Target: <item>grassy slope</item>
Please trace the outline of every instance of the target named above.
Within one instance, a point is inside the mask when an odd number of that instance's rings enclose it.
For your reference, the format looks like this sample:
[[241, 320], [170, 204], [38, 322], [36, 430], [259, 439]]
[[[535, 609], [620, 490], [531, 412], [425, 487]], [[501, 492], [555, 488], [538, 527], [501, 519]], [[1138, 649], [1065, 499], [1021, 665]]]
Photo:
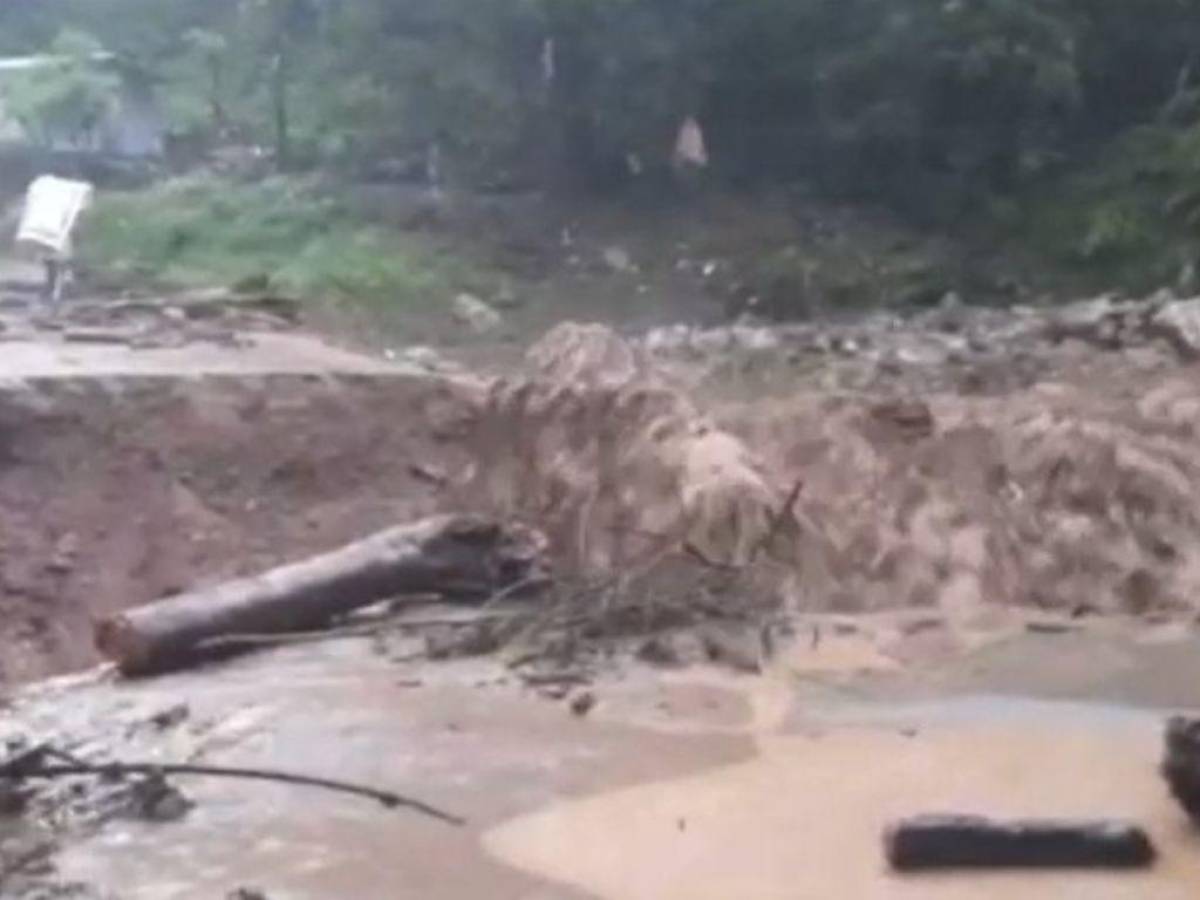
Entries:
[[[369, 223], [338, 200], [338, 193], [306, 180], [279, 177], [249, 184], [204, 175], [175, 179], [133, 194], [102, 192], [80, 243], [87, 264], [124, 282], [142, 280], [179, 285], [230, 284], [266, 276], [275, 289], [300, 297], [367, 338], [427, 340], [442, 332], [448, 300], [465, 290], [492, 301], [507, 293], [520, 299], [520, 310], [505, 309], [515, 332], [536, 331], [564, 317], [648, 324], [713, 318], [742, 308], [737, 298], [758, 297], [760, 311], [788, 317], [884, 306], [899, 309], [935, 303], [953, 289], [970, 302], [1025, 302], [1034, 297], [1069, 299], [1091, 290], [1150, 290], [1178, 279], [1200, 220], [1200, 197], [1189, 147], [1159, 133], [1129, 138], [1092, 162], [1008, 205], [1007, 238], [996, 233], [995, 216], [976, 219], [979, 236], [919, 232], [888, 216], [778, 191], [759, 196], [709, 196], [682, 209], [635, 210], [596, 201], [572, 210], [510, 211], [466, 229], [404, 230]], [[612, 272], [602, 259], [610, 246], [627, 250], [637, 267], [630, 273]], [[571, 222], [574, 243], [562, 246], [560, 222]], [[711, 259], [714, 276], [697, 271]]]
[[457, 291], [468, 290], [484, 276], [474, 266], [422, 236], [378, 227], [355, 219], [311, 183], [295, 179], [275, 178], [254, 184], [238, 183], [207, 176], [191, 176], [162, 183], [151, 189], [134, 193], [102, 193], [89, 217], [81, 252], [91, 268], [116, 277], [140, 278], [173, 285], [234, 284], [242, 280], [269, 278], [273, 288], [305, 299], [352, 305], [384, 319], [429, 306], [445, 304]]

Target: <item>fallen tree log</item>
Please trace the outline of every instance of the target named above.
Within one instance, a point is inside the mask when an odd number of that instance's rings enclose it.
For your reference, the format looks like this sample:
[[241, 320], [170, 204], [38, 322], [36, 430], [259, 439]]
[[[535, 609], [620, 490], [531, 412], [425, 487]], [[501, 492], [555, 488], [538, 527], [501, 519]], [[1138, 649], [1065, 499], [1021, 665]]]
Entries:
[[1054, 821], [998, 822], [983, 818], [951, 816], [923, 816], [902, 821], [891, 827], [885, 835], [885, 848], [889, 864], [900, 873], [950, 869], [1075, 868], [1127, 869], [1147, 867], [1155, 861], [1156, 853], [1148, 836], [1141, 828], [1121, 822], [1101, 821]]
[[525, 529], [505, 527], [485, 518], [449, 515], [393, 528], [336, 551], [258, 575], [179, 595], [99, 621], [95, 628], [96, 647], [126, 675], [152, 674], [184, 666], [201, 655], [202, 645], [225, 636], [243, 634], [280, 634], [321, 628], [336, 616], [403, 594], [437, 594], [460, 603], [480, 601], [539, 577], [543, 542], [539, 534]]

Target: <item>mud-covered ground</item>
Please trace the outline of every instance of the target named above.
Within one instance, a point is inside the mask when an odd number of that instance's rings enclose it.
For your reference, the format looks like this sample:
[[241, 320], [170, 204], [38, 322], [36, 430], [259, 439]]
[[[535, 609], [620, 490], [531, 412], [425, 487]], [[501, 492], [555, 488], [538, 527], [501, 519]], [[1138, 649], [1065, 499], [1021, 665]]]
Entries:
[[431, 509], [440, 489], [436, 479], [460, 463], [461, 413], [452, 394], [417, 377], [369, 378], [282, 375], [246, 378], [170, 379], [51, 379], [0, 392], [0, 432], [4, 440], [0, 467], [0, 673], [10, 682], [86, 667], [98, 661], [91, 644], [91, 618], [215, 580], [248, 573], [335, 547]]
[[[667, 327], [621, 342], [644, 376], [688, 406], [689, 428], [721, 427], [748, 452], [736, 464], [754, 471], [778, 503], [798, 484], [800, 521], [786, 599], [792, 611], [862, 612], [903, 606], [970, 615], [993, 606], [1022, 606], [1082, 616], [1097, 613], [1192, 617], [1200, 591], [1200, 472], [1194, 459], [1200, 418], [1192, 360], [1200, 350], [1200, 308], [1164, 295], [1143, 301], [1102, 299], [1054, 309], [976, 310], [949, 301], [928, 314], [789, 326]], [[571, 482], [538, 477], [568, 458], [584, 469], [594, 464], [593, 442], [648, 439], [654, 415], [595, 404], [586, 417], [500, 408], [481, 413], [482, 372], [466, 390], [430, 350], [399, 354], [425, 368], [373, 359], [361, 370], [204, 375], [204, 370], [146, 376], [143, 362], [180, 348], [128, 348], [127, 374], [65, 370], [54, 377], [10, 378], [0, 396], [0, 554], [0, 676], [12, 682], [91, 665], [90, 619], [199, 585], [329, 549], [388, 524], [451, 504], [518, 510], [560, 538], [609, 528], [591, 502], [588, 470]], [[677, 471], [639, 472], [635, 459], [623, 504], [695, 512]], [[254, 331], [249, 337], [234, 359], [253, 360]], [[484, 476], [465, 493], [454, 488], [473, 472]], [[703, 481], [703, 454], [685, 477]], [[520, 397], [525, 373], [505, 373]]]
[[1195, 368], [1198, 303], [1161, 296], [1142, 301], [1095, 300], [1056, 309], [972, 310], [952, 305], [908, 321], [879, 317], [842, 325], [760, 330], [748, 327], [705, 332], [659, 330], [645, 339], [652, 356], [706, 402], [716, 421], [746, 442], [780, 483], [804, 482], [801, 501], [823, 564], [802, 574], [810, 583], [808, 600], [845, 613], [898, 606], [969, 610], [1009, 604], [1079, 614], [1192, 615], [1196, 613], [1200, 471], [1194, 462], [1200, 415]]
[[[756, 897], [824, 875], [832, 892], [854, 883], [869, 897], [921, 891], [872, 868], [883, 816], [904, 812], [887, 778], [911, 783], [914, 812], [931, 766], [961, 766], [942, 800], [1035, 815], [1078, 813], [1146, 816], [1170, 861], [1145, 881], [1064, 877], [1054, 885], [1114, 897], [1179, 897], [1195, 877], [1181, 818], [1152, 774], [1162, 709], [1196, 705], [1193, 641], [1200, 581], [1196, 376], [1200, 307], [1165, 295], [1135, 302], [1104, 299], [1055, 309], [975, 310], [952, 302], [916, 318], [874, 317], [790, 326], [669, 327], [622, 338], [607, 329], [563, 328], [536, 347], [523, 367], [466, 373], [432, 351], [398, 349], [394, 359], [272, 371], [251, 327], [238, 326], [231, 359], [264, 365], [146, 371], [143, 363], [202, 344], [122, 348], [118, 366], [88, 375], [86, 354], [47, 338], [71, 365], [36, 375], [11, 370], [0, 392], [0, 660], [13, 700], [0, 741], [51, 742], [94, 761], [131, 758], [265, 765], [404, 788], [470, 817], [469, 829], [454, 833], [282, 788], [187, 782], [197, 809], [176, 822], [150, 821], [135, 794], [84, 778], [79, 802], [53, 788], [0, 833], [0, 856], [22, 897], [218, 897], [245, 884], [285, 898], [535, 896], [725, 896], [753, 870]], [[718, 576], [743, 567], [778, 606], [735, 669], [681, 633], [606, 645], [607, 655], [566, 658], [566, 686], [530, 677], [506, 656], [437, 664], [410, 658], [419, 641], [351, 638], [275, 651], [137, 686], [96, 677], [22, 692], [14, 683], [92, 666], [92, 617], [334, 547], [402, 519], [463, 505], [519, 515], [548, 530], [561, 572], [597, 565], [630, 577], [667, 542], [686, 540]], [[830, 869], [795, 837], [798, 805], [766, 803], [762, 786], [782, 782], [809, 797], [811, 762], [829, 785], [843, 782], [841, 747], [851, 760], [879, 751], [897, 764], [848, 798], [830, 790], [846, 866]], [[655, 872], [680, 840], [695, 860], [668, 894]], [[984, 693], [1087, 702], [1091, 709], [977, 702]], [[1009, 795], [1014, 767], [1041, 753], [1060, 761]], [[1085, 779], [1055, 775], [1074, 771], [1113, 786], [1100, 805]], [[986, 896], [959, 879], [940, 884], [946, 896]], [[660, 783], [580, 804], [560, 802], [649, 782]], [[738, 603], [736, 578], [704, 602]], [[763, 816], [743, 817], [736, 798], [753, 795]], [[561, 853], [555, 834], [577, 839], [589, 852]], [[1068, 716], [1078, 728], [1029, 729]], [[753, 864], [770, 847], [770, 870]]]

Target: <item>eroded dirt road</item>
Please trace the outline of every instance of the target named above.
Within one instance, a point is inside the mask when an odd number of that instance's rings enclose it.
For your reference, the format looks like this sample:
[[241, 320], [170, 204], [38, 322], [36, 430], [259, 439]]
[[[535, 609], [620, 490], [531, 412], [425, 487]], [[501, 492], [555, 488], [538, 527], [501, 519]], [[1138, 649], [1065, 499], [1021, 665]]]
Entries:
[[[734, 544], [755, 521], [798, 551], [774, 560], [781, 628], [759, 675], [738, 677], [690, 659], [668, 672], [645, 667], [619, 642], [583, 685], [560, 693], [528, 687], [501, 658], [430, 665], [385, 640], [342, 639], [270, 652], [146, 683], [119, 683], [101, 674], [14, 691], [0, 739], [52, 740], [81, 755], [276, 767], [380, 784], [465, 815], [466, 829], [275, 784], [187, 782], [197, 808], [178, 823], [110, 822], [94, 834], [63, 829], [44, 868], [15, 897], [76, 883], [79, 897], [200, 900], [254, 885], [274, 900], [438, 898], [1003, 897], [1175, 898], [1200, 887], [1200, 848], [1154, 772], [1166, 712], [1200, 705], [1196, 621], [1200, 409], [1191, 360], [1155, 329], [1166, 302], [1079, 309], [1065, 326], [1049, 313], [954, 312], [955, 321], [659, 333], [622, 345], [602, 334], [603, 363], [626, 360], [632, 381], [592, 389], [575, 380], [466, 386], [422, 353], [402, 364], [343, 352], [298, 331], [276, 307], [190, 296], [175, 304], [81, 305], [50, 327], [15, 306], [0, 343], [0, 675], [11, 684], [91, 666], [90, 617], [327, 549], [392, 523], [463, 502], [528, 514], [582, 558], [604, 558], [607, 525], [654, 497], [667, 524], [688, 519], [697, 491], [729, 459], [767, 498], [752, 510], [736, 490], [699, 507]], [[943, 810], [1027, 816], [1100, 814], [1145, 822], [1164, 854], [1154, 872], [1124, 876], [1049, 875], [901, 881], [884, 872], [878, 837], [893, 815]], [[783, 534], [762, 518], [796, 480], [804, 528]], [[599, 505], [605, 463], [633, 477]], [[568, 704], [585, 689], [599, 701], [589, 716], [573, 716]]]

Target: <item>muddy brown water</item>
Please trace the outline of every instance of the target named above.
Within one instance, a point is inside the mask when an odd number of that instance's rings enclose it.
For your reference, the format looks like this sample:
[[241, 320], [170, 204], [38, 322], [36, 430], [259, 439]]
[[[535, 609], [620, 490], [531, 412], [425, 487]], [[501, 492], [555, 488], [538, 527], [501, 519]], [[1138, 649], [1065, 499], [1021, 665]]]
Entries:
[[[644, 785], [557, 805], [507, 823], [484, 837], [488, 853], [516, 868], [598, 897], [646, 900], [753, 898], [987, 900], [1022, 896], [1114, 900], [1170, 900], [1195, 897], [1200, 889], [1200, 839], [1167, 794], [1157, 772], [1161, 749], [1162, 714], [1109, 703], [1080, 703], [970, 694], [893, 705], [842, 697], [808, 713], [796, 711], [795, 671], [816, 671], [813, 653], [802, 653], [766, 680], [747, 684], [757, 753], [749, 761], [687, 777]], [[884, 861], [881, 838], [887, 823], [918, 812], [975, 814], [1019, 818], [1125, 818], [1147, 826], [1161, 854], [1158, 865], [1143, 873], [959, 873], [916, 877], [891, 874]], [[1091, 674], [1100, 684], [1115, 671], [1136, 677], [1155, 664], [1152, 640], [1114, 666], [1098, 640], [1057, 653], [1043, 641], [1021, 637], [1027, 681], [1042, 676], [1042, 692], [1087, 695], [1089, 687], [1079, 682], [1080, 660], [1091, 659]], [[827, 655], [833, 672], [879, 666], [872, 648], [855, 638]], [[1169, 653], [1159, 658], [1154, 686], [1170, 696], [1192, 672]], [[979, 662], [960, 663], [949, 668], [979, 672]], [[1077, 667], [1055, 667], [1074, 655]], [[997, 669], [991, 675], [1000, 683], [1007, 677]]]
[[[207, 761], [328, 773], [406, 791], [469, 817], [464, 830], [346, 800], [270, 785], [188, 782], [199, 807], [185, 821], [167, 827], [115, 822], [94, 838], [68, 848], [59, 860], [64, 876], [97, 884], [133, 900], [187, 900], [222, 896], [237, 885], [257, 885], [275, 900], [405, 900], [637, 898], [814, 898], [981, 900], [1016, 897], [1162, 900], [1195, 896], [1200, 883], [1200, 840], [1169, 798], [1156, 773], [1164, 714], [1200, 682], [1194, 633], [1184, 629], [1046, 636], [1017, 633], [986, 641], [948, 662], [887, 666], [861, 632], [798, 647], [762, 679], [697, 668], [670, 675], [635, 668], [597, 681], [598, 707], [585, 721], [571, 717], [564, 705], [503, 684], [504, 671], [485, 661], [434, 667], [395, 667], [351, 641], [263, 655], [229, 666], [150, 682], [46, 699], [46, 715], [83, 714], [121, 722], [120, 710], [188, 699], [193, 721], [157, 751], [169, 759], [199, 751]], [[951, 811], [1010, 816], [1101, 816], [1133, 819], [1150, 829], [1162, 858], [1148, 873], [1059, 873], [894, 877], [883, 866], [881, 829], [900, 815]]]
[[[487, 847], [499, 860], [599, 897], [656, 900], [716, 898], [932, 898], [958, 900], [1027, 896], [1121, 900], [1163, 900], [1195, 897], [1200, 889], [1200, 844], [1165, 795], [1155, 773], [1158, 731], [1143, 722], [1102, 727], [977, 725], [933, 728], [913, 738], [893, 730], [851, 728], [817, 737], [768, 738], [752, 761], [690, 778], [647, 785], [563, 805], [516, 820], [487, 835]], [[1161, 864], [1147, 874], [1084, 873], [1012, 875], [968, 874], [906, 878], [889, 874], [882, 860], [880, 833], [886, 822], [916, 810], [973, 812], [1015, 816], [1124, 816], [1148, 825], [1163, 855]]]

